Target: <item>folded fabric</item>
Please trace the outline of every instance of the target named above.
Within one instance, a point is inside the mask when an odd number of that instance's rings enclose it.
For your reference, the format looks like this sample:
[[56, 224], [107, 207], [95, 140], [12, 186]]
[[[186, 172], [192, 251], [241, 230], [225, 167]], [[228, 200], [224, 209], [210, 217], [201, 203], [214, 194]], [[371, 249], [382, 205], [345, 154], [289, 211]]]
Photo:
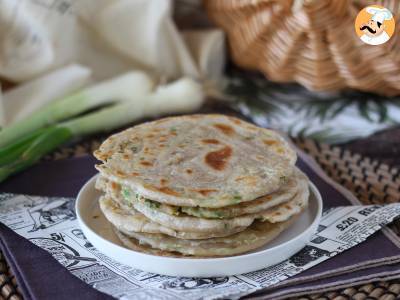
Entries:
[[[257, 292], [250, 297], [257, 297], [262, 295], [264, 299], [274, 299], [288, 297], [303, 295], [316, 292], [320, 289], [336, 288], [358, 282], [369, 282], [378, 280], [383, 276], [387, 276], [391, 278], [394, 276], [400, 276], [395, 267], [400, 265], [400, 247], [397, 245], [381, 232], [378, 233], [369, 238], [368, 241], [348, 250], [341, 254], [331, 258], [320, 264], [273, 286]], [[379, 251], [376, 251], [376, 245], [379, 245]]]
[[[317, 289], [341, 286], [362, 280], [371, 281], [378, 279], [382, 276], [397, 276], [398, 274], [393, 267], [398, 265], [400, 253], [398, 238], [390, 234], [390, 238], [382, 231], [377, 233], [365, 242], [287, 280], [256, 294], [280, 296], [293, 293], [299, 293], [298, 287], [306, 288], [309, 292], [314, 291], [313, 286]], [[33, 195], [74, 197], [85, 182], [97, 172], [93, 167], [97, 160], [90, 156], [83, 157], [51, 162], [44, 162], [4, 182], [0, 187], [0, 192], [7, 192]], [[35, 299], [41, 298], [43, 291], [37, 288], [38, 284], [37, 275], [32, 269], [31, 261], [26, 259], [26, 249], [34, 248], [44, 252], [32, 244], [27, 248], [21, 240], [27, 243], [23, 238], [13, 234], [6, 227], [1, 226], [0, 231], [2, 242], [1, 247], [10, 262], [12, 271], [16, 273], [18, 282], [24, 293]], [[325, 207], [331, 207], [351, 204], [334, 188], [332, 183], [321, 177], [321, 173], [317, 173], [308, 161], [304, 157], [299, 159], [299, 166], [319, 188], [323, 197]], [[70, 292], [72, 293], [82, 289], [81, 294], [91, 287], [84, 285], [80, 287], [75, 285], [76, 278], [72, 275], [68, 276], [62, 275], [59, 281], [56, 276], [52, 277], [54, 289], [72, 286], [76, 287]], [[51, 268], [63, 270], [58, 272], [68, 272], [49, 255], [41, 255], [37, 254], [35, 262], [39, 265], [47, 265], [52, 260]], [[64, 295], [69, 295], [69, 289], [65, 288]], [[380, 251], [376, 251], [376, 244], [380, 244]]]
[[38, 247], [26, 239], [22, 238], [4, 225], [0, 223], [0, 232], [1, 234], [0, 247], [16, 278], [25, 299], [38, 299], [36, 300], [54, 299], [114, 299], [113, 298], [96, 290], [91, 288], [85, 283], [76, 277], [71, 275], [69, 271], [63, 267], [47, 252]]
[[92, 156], [86, 155], [81, 157], [69, 159], [43, 162], [11, 178], [0, 184], [0, 192], [42, 196], [57, 197], [75, 197], [79, 190], [90, 177], [97, 173], [94, 166], [98, 161]]
[[[224, 62], [224, 38], [221, 30], [210, 29], [202, 30], [202, 36], [190, 31], [184, 39], [173, 22], [173, 1], [169, 0], [85, 0], [79, 1], [65, 0], [51, 4], [47, 2], [30, 0], [24, 1], [5, 0], [0, 2], [0, 76], [14, 82], [22, 82], [70, 63], [79, 63], [91, 69], [96, 79], [105, 79], [132, 69], [145, 69], [161, 77], [176, 78], [186, 75], [198, 78], [218, 77], [222, 74]], [[195, 48], [187, 44], [194, 42]], [[209, 59], [217, 64], [207, 63]], [[194, 48], [197, 53], [190, 52]], [[211, 69], [204, 69], [208, 65]]]
[[362, 270], [350, 272], [332, 277], [320, 279], [305, 283], [299, 284], [289, 287], [284, 287], [262, 292], [262, 291], [250, 296], [249, 299], [272, 299], [276, 300], [281, 299], [286, 299], [290, 297], [296, 297], [329, 291], [330, 290], [344, 288], [350, 285], [355, 286], [369, 283], [375, 281], [380, 281], [389, 280], [400, 277], [400, 263], [396, 263], [394, 264], [374, 267]]

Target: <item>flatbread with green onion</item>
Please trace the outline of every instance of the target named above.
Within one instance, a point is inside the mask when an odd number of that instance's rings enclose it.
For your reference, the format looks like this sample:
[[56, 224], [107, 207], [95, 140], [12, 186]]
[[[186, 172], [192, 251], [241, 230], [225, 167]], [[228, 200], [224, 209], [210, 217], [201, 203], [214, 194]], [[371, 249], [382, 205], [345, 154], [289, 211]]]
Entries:
[[131, 202], [127, 202], [118, 191], [118, 187], [112, 191], [109, 195], [112, 199], [124, 208], [128, 212], [133, 210], [141, 213], [148, 219], [155, 223], [159, 224], [170, 229], [181, 232], [191, 232], [207, 234], [211, 233], [221, 235], [225, 233], [250, 226], [256, 220], [268, 221], [272, 223], [285, 221], [300, 212], [307, 205], [309, 196], [308, 182], [305, 179], [299, 182], [299, 188], [295, 196], [290, 200], [286, 202], [256, 213], [243, 215], [234, 218], [212, 219], [201, 218], [190, 216], [184, 213], [180, 215], [173, 215], [160, 210], [156, 203], [150, 202], [143, 199], [137, 199]]
[[254, 250], [263, 246], [274, 239], [294, 222], [298, 218], [294, 217], [287, 221], [273, 224], [268, 222], [255, 222], [245, 230], [235, 234], [225, 237], [201, 240], [197, 240], [179, 239], [161, 234], [132, 233], [129, 239], [126, 235], [118, 234], [124, 244], [135, 250], [151, 254], [166, 256], [176, 256], [176, 253], [198, 257], [208, 257], [231, 256], [245, 253]]
[[274, 131], [258, 127], [235, 118], [222, 115], [193, 115], [189, 116], [172, 117], [136, 126], [109, 137], [94, 154], [103, 164], [96, 166], [100, 173], [110, 180], [129, 187], [145, 198], [170, 205], [215, 208], [250, 201], [278, 190], [287, 183], [287, 179], [292, 176], [293, 168], [296, 158], [296, 153], [282, 137]]
[[285, 221], [289, 219], [294, 215], [300, 212], [308, 204], [309, 192], [308, 186], [304, 185], [299, 191], [290, 201], [268, 209], [252, 214], [242, 215], [237, 217], [224, 219], [208, 219], [182, 215], [178, 216], [171, 215], [158, 210], [142, 201], [133, 202], [133, 207], [149, 219], [157, 223], [179, 231], [192, 232], [201, 232], [205, 233], [214, 232], [224, 232], [239, 227], [246, 227], [251, 225], [256, 220], [261, 220], [268, 221], [272, 223]]
[[122, 195], [124, 202], [128, 205], [132, 206], [133, 202], [141, 200], [147, 205], [153, 208], [168, 214], [177, 216], [184, 215], [210, 219], [218, 219], [231, 218], [243, 215], [256, 213], [286, 202], [292, 199], [301, 187], [301, 185], [307, 184], [308, 180], [306, 176], [301, 171], [296, 168], [292, 177], [288, 179], [287, 184], [277, 191], [254, 200], [233, 205], [217, 208], [191, 207], [177, 206], [156, 202], [152, 200], [143, 198], [137, 193], [128, 188], [107, 180], [106, 178], [99, 176], [96, 185], [98, 189], [108, 193], [114, 198], [118, 198]]
[[100, 208], [106, 218], [113, 226], [126, 235], [129, 236], [133, 233], [137, 232], [148, 233], [160, 233], [182, 239], [206, 239], [210, 238], [228, 236], [246, 229], [246, 227], [237, 227], [233, 229], [222, 232], [199, 233], [195, 232], [180, 232], [165, 226], [163, 226], [150, 220], [134, 209], [125, 209], [106, 195], [99, 198]]

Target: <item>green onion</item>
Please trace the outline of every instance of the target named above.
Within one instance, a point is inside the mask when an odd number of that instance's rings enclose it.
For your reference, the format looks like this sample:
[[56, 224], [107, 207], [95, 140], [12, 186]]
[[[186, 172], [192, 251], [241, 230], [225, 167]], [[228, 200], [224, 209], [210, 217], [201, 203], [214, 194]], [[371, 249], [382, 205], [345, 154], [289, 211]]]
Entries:
[[127, 188], [123, 187], [121, 191], [122, 194], [125, 200], [130, 200], [131, 196], [130, 190]]
[[[91, 99], [85, 104], [74, 103], [79, 99], [89, 99], [82, 96], [75, 95], [76, 98], [66, 98], [51, 105], [54, 110], [47, 109], [35, 114], [21, 122], [0, 132], [0, 145], [7, 145], [0, 148], [0, 182], [9, 176], [26, 168], [37, 162], [41, 157], [52, 151], [62, 144], [73, 138], [80, 137], [101, 131], [109, 131], [123, 126], [142, 118], [157, 115], [161, 113], [181, 113], [191, 111], [199, 108], [203, 100], [203, 93], [201, 85], [190, 79], [185, 78], [157, 89], [154, 93], [145, 95], [144, 93], [150, 86], [146, 88], [141, 87], [134, 97], [130, 99], [122, 97], [130, 88], [118, 93], [122, 100], [118, 103], [87, 114], [70, 119], [45, 127], [44, 125], [51, 124], [77, 112], [99, 103], [112, 95], [117, 96], [117, 92], [104, 91], [104, 95], [100, 96], [100, 85], [90, 90]], [[121, 88], [121, 81], [117, 81], [116, 85], [107, 87], [113, 89], [117, 87]], [[70, 104], [75, 104], [81, 108], [68, 108]], [[61, 112], [62, 108], [66, 110], [66, 115]], [[25, 133], [20, 134], [19, 129]], [[5, 137], [8, 142], [3, 142]], [[134, 80], [128, 80], [131, 84]], [[103, 100], [95, 100], [97, 92], [97, 99]], [[103, 84], [102, 89], [107, 85]]]
[[141, 118], [157, 115], [161, 112], [164, 114], [173, 113], [182, 113], [191, 111], [199, 108], [202, 103], [203, 97], [201, 85], [190, 79], [181, 79], [156, 90], [153, 94], [146, 95], [139, 98], [134, 102], [132, 101], [114, 105], [77, 118], [66, 121], [59, 124], [57, 126], [68, 128], [73, 136], [82, 136], [98, 132], [112, 130], [136, 121]]
[[14, 123], [18, 122], [28, 117], [34, 112], [42, 107], [55, 100], [63, 97], [81, 89], [87, 85], [91, 76], [91, 70], [86, 67], [79, 65], [72, 64], [57, 69], [35, 79], [26, 82], [12, 89], [4, 94], [4, 112], [8, 112], [5, 117], [3, 126], [9, 126]]
[[145, 205], [152, 209], [159, 209], [161, 205], [160, 203], [147, 199], [146, 198], [144, 202], [145, 204]]
[[23, 120], [3, 129], [0, 133], [0, 147], [8, 144], [27, 134], [32, 132], [37, 129], [47, 126], [77, 115], [94, 108], [115, 102], [132, 102], [145, 95], [150, 93], [153, 87], [153, 83], [149, 77], [143, 73], [139, 72], [130, 72], [114, 79], [103, 82], [58, 100], [52, 102]]
[[44, 132], [31, 142], [25, 151], [19, 156], [19, 160], [9, 164], [0, 167], [0, 182], [6, 179], [10, 175], [23, 170], [30, 166], [34, 164], [44, 155], [57, 148], [61, 144], [65, 142], [71, 138], [71, 134], [68, 130], [64, 128], [54, 127], [48, 127]]
[[28, 149], [32, 142], [46, 130], [42, 128], [35, 131], [19, 139], [14, 143], [8, 146], [4, 147], [0, 149], [0, 166], [2, 166], [10, 163], [14, 161], [19, 158], [20, 155]]

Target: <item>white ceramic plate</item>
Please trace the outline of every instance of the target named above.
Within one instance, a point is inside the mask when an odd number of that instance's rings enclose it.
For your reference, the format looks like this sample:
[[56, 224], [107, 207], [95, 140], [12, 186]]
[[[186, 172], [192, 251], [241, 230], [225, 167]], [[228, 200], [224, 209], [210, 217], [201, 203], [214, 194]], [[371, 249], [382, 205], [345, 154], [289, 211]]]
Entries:
[[100, 251], [117, 261], [135, 268], [154, 273], [173, 276], [194, 277], [203, 277], [226, 276], [245, 273], [261, 269], [278, 263], [288, 258], [305, 246], [317, 229], [322, 213], [322, 200], [320, 194], [314, 185], [310, 182], [310, 199], [308, 207], [294, 224], [283, 232], [274, 240], [262, 248], [246, 254], [229, 257], [204, 259], [178, 258], [164, 257], [146, 254], [125, 248], [114, 233], [109, 222], [105, 218], [99, 208], [98, 200], [101, 193], [94, 188], [96, 176], [88, 181], [79, 192], [76, 203], [76, 213], [80, 226], [88, 240]]

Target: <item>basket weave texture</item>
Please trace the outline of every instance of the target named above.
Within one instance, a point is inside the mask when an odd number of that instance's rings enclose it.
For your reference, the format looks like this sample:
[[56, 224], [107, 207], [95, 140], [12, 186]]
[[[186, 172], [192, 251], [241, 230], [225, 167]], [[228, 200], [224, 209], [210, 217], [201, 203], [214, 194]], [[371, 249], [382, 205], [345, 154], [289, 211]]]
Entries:
[[[205, 7], [210, 18], [227, 32], [232, 60], [238, 65], [245, 68], [260, 71], [270, 80], [280, 82], [297, 82], [312, 90], [323, 91], [335, 91], [350, 88], [391, 96], [400, 94], [400, 1], [396, 0], [278, 0], [203, 0]], [[374, 3], [390, 9], [396, 21], [396, 28], [392, 37], [387, 43], [377, 46], [365, 45], [356, 34], [354, 24], [358, 12], [363, 8]]]

